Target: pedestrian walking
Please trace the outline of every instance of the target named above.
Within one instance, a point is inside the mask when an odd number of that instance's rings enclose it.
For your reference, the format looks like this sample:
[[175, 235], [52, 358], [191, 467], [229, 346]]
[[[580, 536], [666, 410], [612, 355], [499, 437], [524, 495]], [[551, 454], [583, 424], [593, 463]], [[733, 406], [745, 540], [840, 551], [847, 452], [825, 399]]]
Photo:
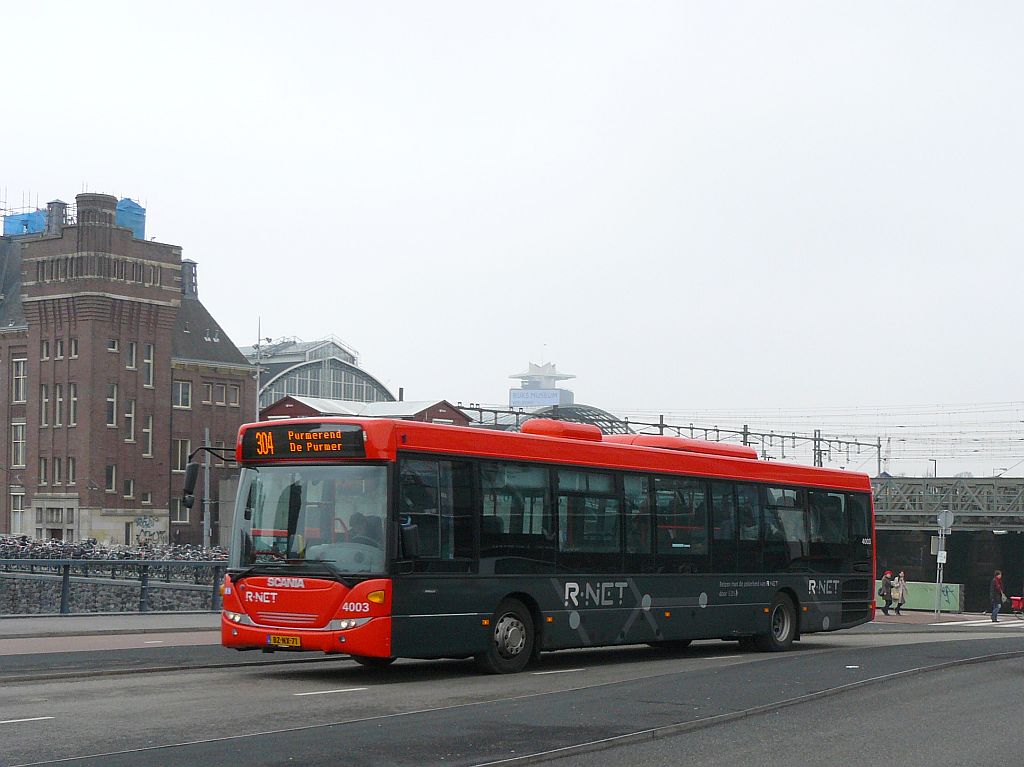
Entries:
[[889, 615], [889, 609], [893, 603], [892, 584], [892, 579], [893, 575], [892, 571], [886, 570], [883, 575], [878, 593], [884, 599], [884, 605], [882, 608], [883, 613], [887, 616]]
[[892, 582], [892, 599], [895, 604], [895, 615], [901, 615], [901, 609], [906, 602], [908, 592], [904, 572], [902, 569]]
[[1002, 604], [1008, 601], [1003, 585], [1002, 578], [1002, 574], [1000, 570], [995, 570], [994, 576], [990, 584], [991, 620], [998, 623], [998, 616]]

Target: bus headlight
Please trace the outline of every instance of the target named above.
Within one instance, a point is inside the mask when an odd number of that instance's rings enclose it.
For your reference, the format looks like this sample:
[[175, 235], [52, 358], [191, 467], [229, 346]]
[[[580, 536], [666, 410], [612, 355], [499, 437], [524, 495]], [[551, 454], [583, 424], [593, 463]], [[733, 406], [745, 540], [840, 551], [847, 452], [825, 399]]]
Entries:
[[332, 621], [328, 624], [327, 629], [331, 631], [344, 631], [363, 626], [372, 619], [366, 617], [356, 618], [337, 619]]

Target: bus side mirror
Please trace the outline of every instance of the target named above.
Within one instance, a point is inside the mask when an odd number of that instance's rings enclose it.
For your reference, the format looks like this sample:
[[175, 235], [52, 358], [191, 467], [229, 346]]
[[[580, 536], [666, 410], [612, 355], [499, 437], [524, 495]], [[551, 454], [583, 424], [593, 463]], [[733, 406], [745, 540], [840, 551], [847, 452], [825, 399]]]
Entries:
[[198, 463], [189, 463], [186, 467], [184, 479], [184, 483], [182, 503], [187, 508], [192, 508], [195, 498], [194, 493], [200, 467]]
[[407, 558], [419, 558], [419, 540], [418, 527], [414, 524], [403, 524], [400, 528], [400, 534], [403, 556]]

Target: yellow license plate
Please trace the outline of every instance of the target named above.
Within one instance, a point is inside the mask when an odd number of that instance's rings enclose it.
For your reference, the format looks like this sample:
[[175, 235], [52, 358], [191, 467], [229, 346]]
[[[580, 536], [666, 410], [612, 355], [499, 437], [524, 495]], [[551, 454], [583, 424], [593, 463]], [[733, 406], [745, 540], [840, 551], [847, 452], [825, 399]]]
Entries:
[[293, 647], [301, 647], [301, 639], [299, 636], [277, 635], [267, 635], [267, 644], [272, 646]]

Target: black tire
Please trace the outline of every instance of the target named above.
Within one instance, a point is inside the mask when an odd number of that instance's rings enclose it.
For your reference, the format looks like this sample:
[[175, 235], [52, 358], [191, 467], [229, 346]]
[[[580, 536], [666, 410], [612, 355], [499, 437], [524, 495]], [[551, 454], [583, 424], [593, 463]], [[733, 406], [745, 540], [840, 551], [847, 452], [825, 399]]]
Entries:
[[682, 640], [666, 640], [647, 643], [653, 648], [667, 652], [673, 653], [685, 651], [690, 645], [692, 640], [688, 639]]
[[393, 657], [378, 657], [351, 655], [351, 659], [363, 666], [373, 668], [384, 668], [389, 666], [397, 659]]
[[505, 599], [498, 606], [491, 619], [491, 634], [487, 650], [475, 656], [475, 660], [482, 671], [493, 674], [517, 673], [523, 670], [533, 658], [536, 640], [533, 618], [529, 610], [520, 602], [514, 599]]
[[790, 598], [784, 594], [777, 594], [774, 599], [769, 610], [769, 632], [754, 637], [755, 647], [764, 652], [781, 652], [789, 649], [795, 638], [797, 631], [797, 624], [796, 611]]

